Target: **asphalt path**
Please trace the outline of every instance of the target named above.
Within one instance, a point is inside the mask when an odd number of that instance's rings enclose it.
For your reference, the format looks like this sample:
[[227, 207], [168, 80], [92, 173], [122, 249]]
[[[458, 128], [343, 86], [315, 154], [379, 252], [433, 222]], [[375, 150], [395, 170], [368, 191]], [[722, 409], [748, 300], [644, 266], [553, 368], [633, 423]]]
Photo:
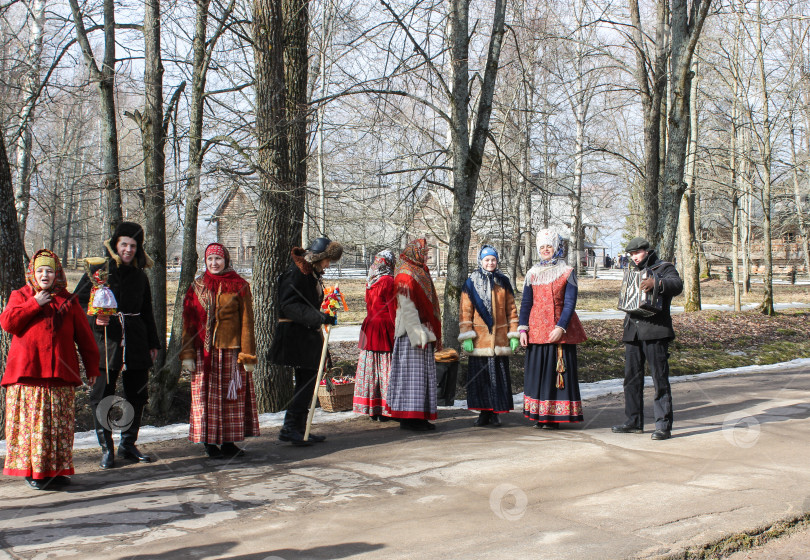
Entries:
[[0, 478], [0, 558], [164, 559], [188, 558], [277, 559], [344, 558], [372, 559], [532, 557], [541, 559], [652, 558], [810, 512], [810, 375], [807, 367], [760, 373], [703, 379], [673, 385], [676, 421], [673, 440], [652, 441], [648, 434], [613, 434], [608, 427], [623, 420], [621, 395], [609, 395], [585, 402], [586, 423], [557, 431], [537, 430], [517, 413], [508, 414], [501, 428], [472, 428], [473, 414], [462, 410], [442, 410], [435, 433], [416, 434], [400, 430], [395, 422], [380, 424], [361, 418], [318, 426], [316, 431], [328, 436], [327, 442], [302, 449], [279, 443], [275, 428], [248, 442], [246, 457], [228, 461], [204, 459], [201, 447], [180, 439], [143, 445], [158, 461], [147, 465], [126, 464], [108, 471], [97, 470], [98, 450], [75, 452], [76, 474], [68, 491], [34, 491], [14, 476]]

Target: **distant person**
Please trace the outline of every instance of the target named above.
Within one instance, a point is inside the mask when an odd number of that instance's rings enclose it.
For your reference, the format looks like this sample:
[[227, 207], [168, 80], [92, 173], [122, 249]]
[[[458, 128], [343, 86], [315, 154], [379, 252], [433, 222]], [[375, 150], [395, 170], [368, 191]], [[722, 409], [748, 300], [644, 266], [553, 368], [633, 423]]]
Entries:
[[564, 250], [562, 237], [554, 230], [544, 229], [537, 234], [537, 246], [540, 260], [526, 273], [519, 318], [520, 343], [526, 350], [524, 382], [524, 416], [535, 422], [535, 427], [543, 429], [556, 429], [563, 423], [574, 423], [584, 421], [578, 378], [576, 345], [588, 339], [575, 311], [578, 292], [577, 280], [572, 268], [562, 258]]
[[626, 248], [636, 269], [650, 271], [653, 275], [641, 281], [640, 290], [650, 292], [658, 285], [659, 294], [662, 294], [662, 310], [651, 317], [634, 316], [627, 312], [624, 322], [623, 340], [625, 344], [625, 371], [624, 388], [626, 421], [611, 428], [614, 433], [643, 433], [644, 421], [643, 396], [645, 361], [649, 364], [655, 392], [653, 407], [655, 419], [655, 430], [651, 436], [653, 440], [670, 439], [673, 422], [673, 409], [669, 379], [668, 344], [675, 338], [670, 311], [671, 299], [682, 292], [683, 283], [673, 263], [660, 260], [645, 238], [637, 237], [630, 241]]
[[468, 356], [467, 395], [467, 409], [480, 411], [474, 426], [501, 426], [499, 414], [508, 412], [514, 409], [509, 359], [519, 344], [518, 318], [511, 281], [498, 269], [499, 256], [495, 248], [485, 244], [478, 253], [478, 268], [472, 273], [463, 286], [459, 314], [459, 340]]
[[24, 477], [28, 485], [37, 490], [52, 489], [69, 484], [74, 470], [72, 455], [75, 426], [75, 387], [82, 385], [76, 348], [81, 357], [88, 381], [92, 383], [99, 375], [99, 352], [84, 311], [66, 289], [66, 278], [57, 254], [43, 248], [36, 252], [28, 267], [25, 286], [12, 292], [0, 318], [0, 326], [12, 336], [1, 385], [5, 388], [5, 421], [6, 453], [4, 474]]
[[313, 241], [308, 249], [294, 247], [291, 252], [291, 264], [279, 279], [277, 300], [279, 319], [268, 358], [270, 362], [295, 368], [294, 394], [285, 414], [284, 423], [279, 435], [279, 440], [299, 447], [325, 441], [325, 436], [310, 433], [308, 440], [304, 440], [308, 414], [315, 386], [323, 345], [323, 325], [335, 325], [337, 318], [321, 311], [324, 292], [322, 278], [326, 269], [341, 258], [343, 251], [342, 245], [323, 236]]
[[203, 443], [206, 455], [210, 458], [227, 458], [243, 456], [245, 452], [235, 444], [260, 434], [255, 391], [252, 374], [256, 363], [252, 296], [248, 282], [233, 270], [229, 252], [220, 243], [210, 243], [204, 253], [205, 271], [189, 286], [183, 303], [183, 341], [180, 357], [183, 369], [192, 373], [191, 406], [189, 440], [194, 443]]
[[[101, 373], [94, 384], [89, 398], [98, 441], [102, 449], [101, 469], [114, 468], [114, 443], [111, 430], [98, 418], [97, 409], [103, 399], [115, 395], [118, 378], [122, 377], [125, 399], [132, 406], [133, 420], [122, 430], [118, 453], [119, 458], [145, 463], [151, 462], [151, 457], [143, 453], [136, 447], [143, 411], [148, 401], [148, 374], [161, 346], [153, 313], [150, 284], [144, 269], [152, 266], [152, 261], [144, 251], [144, 231], [138, 223], [121, 222], [110, 239], [103, 243], [108, 256], [109, 276], [107, 284], [114, 294], [117, 304], [117, 315], [97, 315], [90, 318], [99, 350]], [[85, 273], [80, 280], [74, 292], [83, 308], [87, 310], [92, 286], [89, 276]], [[102, 266], [91, 267], [92, 274]], [[109, 371], [104, 372], [108, 363]]]
[[385, 413], [385, 399], [389, 380], [394, 337], [396, 310], [396, 301], [394, 281], [395, 256], [390, 250], [383, 250], [376, 255], [368, 273], [365, 291], [367, 314], [361, 326], [359, 345], [360, 351], [355, 379], [355, 390], [353, 400], [353, 412], [366, 415], [372, 420], [383, 422], [389, 420]]
[[429, 421], [437, 419], [437, 388], [434, 349], [441, 349], [441, 316], [438, 297], [427, 264], [427, 241], [423, 238], [410, 241], [401, 254], [394, 278], [397, 301], [397, 312], [395, 322], [395, 338], [386, 404], [388, 415], [399, 420], [401, 429], [417, 431], [435, 430], [435, 425]]

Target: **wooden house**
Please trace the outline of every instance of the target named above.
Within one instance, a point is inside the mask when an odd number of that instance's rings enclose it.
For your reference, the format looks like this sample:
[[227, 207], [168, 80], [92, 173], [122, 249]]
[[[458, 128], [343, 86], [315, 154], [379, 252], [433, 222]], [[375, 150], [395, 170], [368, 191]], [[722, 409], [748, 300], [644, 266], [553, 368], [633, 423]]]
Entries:
[[257, 211], [254, 199], [242, 186], [236, 185], [229, 190], [212, 215], [210, 221], [216, 223], [216, 240], [229, 250], [234, 266], [241, 267], [252, 267], [256, 246], [256, 233]]

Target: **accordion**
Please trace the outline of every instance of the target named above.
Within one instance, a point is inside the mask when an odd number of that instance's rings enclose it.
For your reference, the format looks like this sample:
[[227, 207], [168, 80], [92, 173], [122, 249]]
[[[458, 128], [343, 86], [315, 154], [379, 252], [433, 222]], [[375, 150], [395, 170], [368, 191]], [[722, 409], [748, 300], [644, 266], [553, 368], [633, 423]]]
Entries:
[[625, 270], [620, 293], [618, 305], [618, 309], [635, 316], [644, 317], [650, 317], [663, 310], [662, 296], [659, 292], [659, 282], [654, 282], [654, 289], [649, 292], [644, 292], [640, 290], [640, 285], [643, 280], [649, 277], [655, 278], [655, 274], [647, 269], [640, 271], [635, 271], [628, 268]]

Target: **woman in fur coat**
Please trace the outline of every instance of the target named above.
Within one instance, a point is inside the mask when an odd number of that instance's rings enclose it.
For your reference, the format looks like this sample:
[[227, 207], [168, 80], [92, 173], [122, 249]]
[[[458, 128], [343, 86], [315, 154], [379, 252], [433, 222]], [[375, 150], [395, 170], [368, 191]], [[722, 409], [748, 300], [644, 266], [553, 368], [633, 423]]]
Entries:
[[516, 350], [519, 343], [518, 319], [513, 290], [509, 279], [498, 270], [498, 253], [492, 246], [484, 245], [478, 255], [479, 266], [465, 282], [462, 292], [459, 315], [459, 340], [468, 356], [467, 395], [468, 409], [481, 411], [474, 426], [500, 426], [499, 414], [514, 409], [508, 357]]
[[256, 363], [252, 298], [249, 284], [232, 268], [229, 252], [220, 243], [211, 243], [205, 250], [204, 256], [206, 271], [191, 284], [184, 299], [183, 318], [183, 344], [180, 356], [184, 370], [192, 372], [192, 397], [189, 440], [195, 443], [203, 443], [208, 457], [213, 458], [244, 456], [244, 451], [234, 444], [248, 437], [260, 435], [255, 392], [252, 375]]

